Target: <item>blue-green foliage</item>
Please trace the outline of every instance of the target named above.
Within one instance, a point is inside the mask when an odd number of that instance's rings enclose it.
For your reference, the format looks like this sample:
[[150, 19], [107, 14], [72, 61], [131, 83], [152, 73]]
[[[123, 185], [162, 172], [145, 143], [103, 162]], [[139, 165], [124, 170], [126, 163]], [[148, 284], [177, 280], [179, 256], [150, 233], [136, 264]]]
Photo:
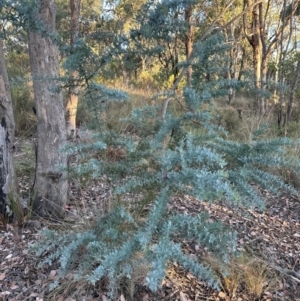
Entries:
[[[126, 157], [113, 162], [107, 162], [104, 156], [87, 160], [77, 167], [78, 175], [89, 169], [94, 177], [105, 174], [113, 184], [113, 196], [117, 202], [112, 211], [98, 221], [96, 225], [88, 231], [80, 233], [59, 233], [48, 231], [44, 234], [44, 240], [37, 248], [39, 256], [46, 253], [45, 262], [51, 264], [53, 260], [59, 259], [63, 274], [72, 269], [77, 271], [77, 277], [86, 279], [93, 284], [105, 277], [109, 278], [111, 297], [115, 292], [118, 283], [123, 279], [132, 277], [137, 266], [144, 266], [146, 270], [145, 284], [155, 291], [159, 286], [169, 263], [177, 262], [211, 285], [218, 288], [218, 282], [212, 270], [196, 258], [189, 255], [181, 242], [187, 239], [207, 249], [226, 262], [235, 250], [235, 233], [220, 223], [210, 220], [208, 213], [200, 212], [196, 217], [171, 211], [167, 208], [173, 196], [185, 194], [201, 200], [212, 202], [219, 200], [240, 206], [252, 206], [263, 207], [256, 186], [267, 188], [278, 194], [282, 188], [297, 193], [278, 177], [271, 174], [272, 169], [294, 164], [284, 158], [284, 150], [291, 142], [286, 139], [260, 140], [259, 132], [250, 143], [239, 143], [225, 139], [223, 130], [216, 127], [207, 107], [212, 98], [224, 94], [230, 83], [219, 80], [218, 70], [213, 70], [209, 62], [220, 58], [220, 53], [224, 52], [227, 46], [222, 47], [222, 37], [218, 35], [209, 38], [201, 45], [196, 46], [199, 52], [194, 65], [194, 88], [186, 88], [183, 94], [187, 110], [175, 116], [169, 111], [164, 121], [160, 120], [158, 106], [134, 110], [130, 119], [131, 124], [136, 127], [139, 137], [135, 139], [128, 135], [121, 135], [105, 129], [99, 129], [99, 134], [90, 144], [74, 150], [84, 156], [88, 149], [105, 150], [107, 144], [126, 149]], [[95, 85], [86, 93], [95, 99], [108, 101], [123, 97], [117, 93], [108, 91], [105, 87]], [[209, 82], [201, 74], [209, 71], [203, 69], [205, 64], [215, 79]], [[131, 192], [132, 200], [122, 201], [122, 196]], [[122, 121], [128, 122], [128, 118]]]

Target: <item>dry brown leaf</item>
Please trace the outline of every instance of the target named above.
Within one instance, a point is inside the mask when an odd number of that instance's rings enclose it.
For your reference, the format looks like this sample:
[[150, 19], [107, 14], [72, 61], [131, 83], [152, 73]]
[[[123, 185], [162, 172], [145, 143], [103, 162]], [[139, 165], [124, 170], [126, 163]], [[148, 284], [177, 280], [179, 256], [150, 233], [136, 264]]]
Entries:
[[180, 296], [180, 301], [189, 301], [191, 300], [187, 298], [185, 294], [181, 291], [180, 290], [180, 294], [179, 298]]
[[0, 275], [0, 281], [4, 279], [6, 276], [6, 275], [7, 274], [3, 273], [1, 274]]
[[74, 273], [70, 273], [66, 275], [65, 278], [65, 279], [70, 280], [72, 280], [74, 277]]
[[225, 293], [221, 291], [222, 292], [219, 292], [218, 296], [223, 299], [225, 299], [227, 295], [225, 294], [227, 293]]
[[51, 271], [48, 277], [49, 280], [54, 280], [55, 276], [56, 276], [57, 270], [51, 270]]
[[3, 291], [5, 292], [1, 292], [0, 295], [1, 296], [6, 296], [11, 294], [11, 292], [7, 291]]
[[123, 294], [121, 294], [120, 297], [120, 301], [126, 301], [126, 300]]
[[27, 265], [24, 271], [24, 273], [25, 275], [29, 273], [30, 269], [31, 268]]
[[10, 288], [13, 290], [17, 289], [18, 287], [19, 289], [19, 286], [15, 284], [16, 285], [12, 285]]

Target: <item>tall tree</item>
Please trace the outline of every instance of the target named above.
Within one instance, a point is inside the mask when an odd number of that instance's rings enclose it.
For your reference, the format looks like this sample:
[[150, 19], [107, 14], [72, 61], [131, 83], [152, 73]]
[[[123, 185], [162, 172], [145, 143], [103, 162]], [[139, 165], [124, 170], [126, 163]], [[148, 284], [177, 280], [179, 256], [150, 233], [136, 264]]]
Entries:
[[[277, 45], [279, 40], [283, 38], [284, 31], [289, 24], [291, 19], [297, 12], [300, 0], [293, 1], [287, 12], [286, 7], [286, 0], [283, 0], [281, 18], [272, 23], [271, 16], [273, 16], [275, 10], [278, 14], [278, 4], [273, 4], [271, 0], [264, 2], [260, 0], [244, 0], [244, 9], [252, 8], [249, 13], [244, 15], [244, 28], [247, 39], [252, 48], [253, 54], [254, 84], [257, 89], [263, 91], [266, 89], [267, 77], [267, 70], [269, 59]], [[260, 113], [265, 114], [266, 108], [265, 97], [258, 96], [257, 99], [257, 105]]]
[[[245, 29], [246, 36], [253, 50], [253, 60], [254, 84], [257, 90], [260, 90], [262, 87], [261, 83], [262, 83], [261, 73], [262, 69], [263, 51], [262, 36], [263, 26], [262, 22], [264, 22], [262, 9], [262, 5], [261, 1], [253, 0], [257, 2], [253, 7], [251, 12], [251, 21], [249, 27], [251, 28], [248, 33], [246, 23], [246, 17], [244, 17]], [[264, 114], [265, 108], [264, 98], [261, 98], [258, 103], [259, 111]], [[244, 0], [244, 7], [245, 9], [254, 4], [252, 0]]]
[[13, 197], [14, 203], [19, 201], [18, 195], [19, 195], [17, 180], [13, 162], [13, 155], [15, 126], [9, 82], [7, 72], [6, 64], [4, 56], [3, 43], [2, 39], [0, 39], [0, 214], [8, 214], [9, 207]]
[[[192, 25], [192, 21], [193, 9], [192, 5], [188, 5], [185, 9], [185, 19], [187, 28], [185, 44], [186, 58], [187, 62], [188, 61], [191, 55], [193, 46], [194, 34], [194, 26]], [[192, 80], [192, 66], [188, 66], [187, 71], [187, 86], [191, 86]]]
[[35, 211], [40, 215], [46, 217], [58, 217], [62, 216], [64, 207], [68, 197], [68, 183], [66, 175], [67, 161], [67, 156], [59, 150], [66, 144], [66, 129], [63, 99], [58, 80], [59, 74], [58, 47], [53, 43], [53, 36], [55, 36], [55, 23], [56, 9], [54, 0], [41, 0], [37, 9], [37, 17], [42, 21], [44, 29], [47, 29], [47, 37], [38, 32], [29, 32], [29, 52], [34, 92], [37, 120], [37, 153], [36, 168], [34, 188], [35, 201], [34, 206]]
[[[79, 91], [78, 86], [76, 83], [76, 79], [78, 78], [78, 71], [74, 69], [70, 70], [71, 84], [68, 93], [68, 100], [66, 106], [66, 115], [67, 135], [68, 139], [75, 138], [76, 134], [76, 117], [78, 102], [78, 95]], [[80, 4], [81, 0], [70, 0], [71, 18], [71, 30], [70, 47], [70, 51], [71, 55], [74, 54], [76, 46], [76, 41], [79, 35], [79, 26], [80, 8]]]
[[292, 109], [295, 97], [296, 91], [298, 87], [299, 83], [300, 71], [300, 60], [298, 60], [296, 68], [293, 79], [292, 80], [290, 86], [287, 106], [286, 119], [286, 124], [291, 120], [292, 114]]

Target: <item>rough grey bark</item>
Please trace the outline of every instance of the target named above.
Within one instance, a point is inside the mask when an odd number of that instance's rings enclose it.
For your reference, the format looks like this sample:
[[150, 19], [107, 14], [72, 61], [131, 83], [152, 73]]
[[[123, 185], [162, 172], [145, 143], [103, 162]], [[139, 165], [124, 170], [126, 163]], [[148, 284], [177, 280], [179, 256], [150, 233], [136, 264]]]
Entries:
[[[59, 88], [59, 81], [58, 83], [59, 72], [58, 49], [51, 39], [36, 32], [29, 33], [29, 49], [30, 61], [33, 83], [37, 122], [37, 154], [34, 190], [35, 201], [34, 204], [34, 211], [41, 216], [46, 217], [61, 217], [64, 211], [64, 207], [68, 198], [68, 184], [66, 171], [67, 167], [67, 155], [60, 150], [66, 143], [66, 127], [63, 100], [62, 94]], [[41, 0], [38, 12], [38, 17], [44, 22], [49, 34], [55, 33], [55, 22], [56, 10], [54, 0]]]
[[0, 214], [12, 214], [9, 209], [11, 198], [13, 198], [15, 202], [19, 202], [19, 194], [17, 180], [14, 167], [13, 160], [14, 137], [15, 125], [12, 107], [12, 103], [9, 83], [3, 48], [3, 41], [0, 39]]

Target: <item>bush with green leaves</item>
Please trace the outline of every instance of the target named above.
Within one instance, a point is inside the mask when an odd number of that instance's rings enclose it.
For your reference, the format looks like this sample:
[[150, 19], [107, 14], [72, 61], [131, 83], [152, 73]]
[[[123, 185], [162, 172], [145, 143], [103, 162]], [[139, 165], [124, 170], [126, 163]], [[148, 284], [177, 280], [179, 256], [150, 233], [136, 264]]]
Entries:
[[[109, 289], [111, 298], [118, 292], [120, 282], [131, 278], [138, 266], [146, 267], [144, 284], [153, 290], [158, 289], [165, 274], [168, 264], [176, 262], [214, 287], [218, 288], [218, 280], [212, 269], [194, 256], [190, 256], [182, 244], [182, 240], [189, 240], [208, 250], [223, 261], [224, 265], [236, 251], [236, 235], [231, 229], [219, 222], [212, 221], [207, 212], [200, 212], [197, 217], [168, 210], [173, 197], [180, 195], [189, 195], [202, 201], [213, 202], [217, 200], [237, 206], [245, 206], [262, 209], [263, 205], [257, 187], [266, 188], [277, 194], [283, 189], [297, 194], [294, 189], [269, 172], [270, 166], [274, 168], [299, 166], [299, 162], [293, 161], [284, 156], [285, 148], [292, 143], [287, 139], [277, 139], [269, 140], [261, 139], [261, 132], [257, 131], [250, 143], [238, 143], [226, 139], [226, 132], [215, 124], [208, 105], [214, 97], [223, 96], [231, 83], [215, 78], [214, 83], [206, 81], [204, 66], [209, 67], [208, 61], [220, 58], [220, 54], [226, 51], [221, 35], [213, 35], [197, 46], [197, 58], [194, 65], [194, 87], [185, 88], [183, 95], [185, 110], [175, 116], [170, 111], [163, 120], [159, 117], [160, 107], [150, 106], [133, 110], [130, 121], [138, 130], [138, 137], [117, 133], [104, 127], [100, 128], [91, 143], [68, 148], [68, 153], [78, 153], [82, 158], [94, 150], [104, 151], [111, 145], [126, 150], [126, 156], [120, 160], [108, 161], [102, 156], [86, 159], [74, 170], [79, 174], [88, 171], [95, 178], [105, 175], [110, 181], [115, 202], [111, 211], [105, 216], [99, 219], [91, 229], [81, 232], [75, 231], [59, 232], [47, 230], [43, 235], [42, 239], [35, 247], [38, 256], [44, 256], [43, 263], [50, 264], [59, 261], [63, 275], [71, 270], [76, 272], [76, 277], [87, 280], [93, 284], [105, 277], [109, 280]], [[99, 86], [91, 92], [93, 101], [101, 103], [105, 89]], [[116, 96], [116, 91], [107, 94], [107, 101]], [[131, 200], [121, 198], [129, 192], [131, 196]], [[119, 121], [127, 124], [128, 118]], [[219, 70], [210, 70], [211, 73]]]

